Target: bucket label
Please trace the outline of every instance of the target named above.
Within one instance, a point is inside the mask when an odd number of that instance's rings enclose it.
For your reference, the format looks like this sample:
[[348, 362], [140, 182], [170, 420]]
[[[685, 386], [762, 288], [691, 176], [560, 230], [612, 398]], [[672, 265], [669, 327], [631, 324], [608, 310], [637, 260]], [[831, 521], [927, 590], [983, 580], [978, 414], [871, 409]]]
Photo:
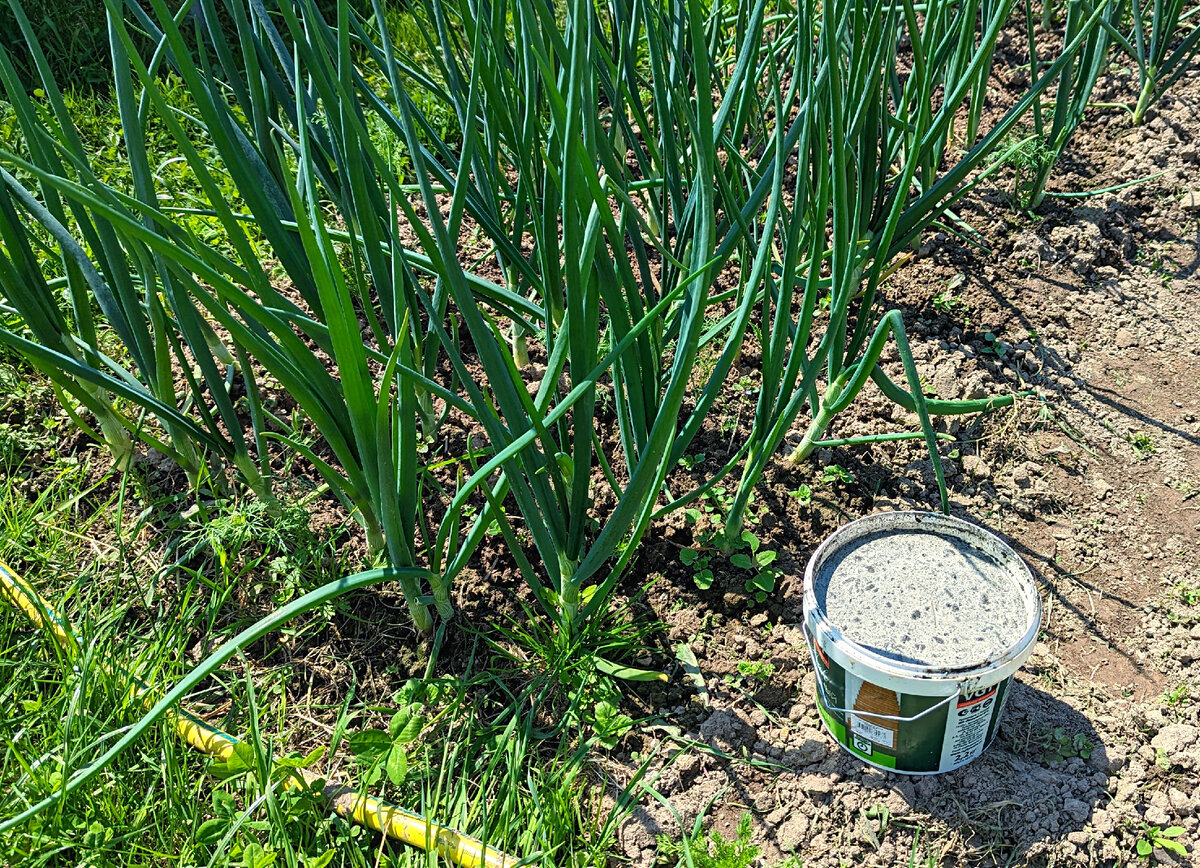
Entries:
[[894, 732], [890, 729], [864, 719], [855, 714], [850, 714], [850, 723], [852, 732], [863, 737], [888, 748], [894, 748]]
[[947, 719], [941, 757], [941, 765], [944, 769], [957, 767], [977, 757], [982, 751], [987, 741], [999, 692], [999, 684], [961, 695], [952, 707]]
[[997, 683], [953, 697], [903, 694], [847, 671], [818, 647], [814, 655], [818, 711], [832, 737], [858, 758], [877, 767], [899, 772], [920, 774], [950, 771], [978, 757], [996, 734], [1012, 676]]
[[850, 731], [857, 737], [856, 741], [869, 741], [880, 747], [895, 749], [898, 725], [894, 718], [900, 714], [899, 695], [864, 680], [850, 673], [844, 673], [844, 692], [846, 705], [855, 710], [848, 715]]

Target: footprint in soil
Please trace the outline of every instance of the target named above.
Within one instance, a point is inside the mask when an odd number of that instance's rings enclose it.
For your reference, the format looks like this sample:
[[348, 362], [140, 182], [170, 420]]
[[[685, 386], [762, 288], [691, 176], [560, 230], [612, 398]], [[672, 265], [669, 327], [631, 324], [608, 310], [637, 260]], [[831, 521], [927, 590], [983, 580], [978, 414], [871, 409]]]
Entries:
[[1105, 814], [1110, 776], [1125, 759], [1120, 751], [1111, 759], [1101, 735], [1085, 715], [1042, 690], [1014, 682], [996, 739], [980, 758], [955, 772], [915, 777], [872, 768], [840, 748], [818, 722], [809, 684], [786, 718], [771, 719], [748, 701], [713, 710], [695, 735], [697, 744], [646, 780], [670, 803], [646, 802], [627, 819], [620, 831], [621, 847], [635, 868], [664, 864], [658, 846], [662, 836], [674, 843], [704, 813], [703, 827], [733, 841], [743, 814], [752, 815], [751, 845], [760, 849], [755, 865], [776, 866], [795, 854], [807, 866], [908, 864], [915, 843], [921, 864], [953, 864], [963, 860], [1002, 864], [1035, 864], [1050, 853], [1081, 859], [1100, 856], [1103, 839], [1083, 829], [1112, 830], [1118, 819]]

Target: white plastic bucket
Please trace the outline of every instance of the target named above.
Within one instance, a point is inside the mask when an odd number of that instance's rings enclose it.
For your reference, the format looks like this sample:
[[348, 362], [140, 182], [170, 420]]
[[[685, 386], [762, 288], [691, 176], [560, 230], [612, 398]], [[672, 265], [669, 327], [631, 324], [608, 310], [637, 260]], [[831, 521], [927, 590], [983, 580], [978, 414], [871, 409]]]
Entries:
[[[804, 580], [804, 625], [816, 678], [818, 709], [828, 733], [845, 749], [863, 761], [887, 770], [909, 774], [934, 774], [958, 768], [977, 758], [995, 737], [1014, 674], [1031, 654], [1040, 628], [1042, 606], [1033, 577], [1023, 560], [996, 535], [964, 521], [934, 513], [913, 511], [874, 514], [840, 527], [818, 547], [807, 564]], [[1023, 607], [1028, 628], [1017, 642], [984, 660], [964, 661], [962, 666], [930, 666], [891, 656], [848, 639], [826, 615], [818, 601], [816, 578], [827, 560], [861, 537], [882, 532], [924, 532], [952, 538], [996, 562], [1013, 583]]]

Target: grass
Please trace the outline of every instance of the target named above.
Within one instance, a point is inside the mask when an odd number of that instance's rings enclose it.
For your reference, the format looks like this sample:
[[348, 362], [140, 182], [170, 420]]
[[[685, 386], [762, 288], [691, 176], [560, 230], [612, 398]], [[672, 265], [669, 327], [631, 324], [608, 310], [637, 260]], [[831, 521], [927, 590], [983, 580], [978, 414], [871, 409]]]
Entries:
[[[605, 802], [590, 757], [594, 745], [615, 742], [632, 722], [616, 713], [620, 688], [581, 661], [577, 649], [557, 647], [561, 634], [543, 631], [533, 628], [470, 638], [478, 647], [452, 675], [438, 674], [434, 647], [426, 669], [389, 696], [356, 701], [354, 683], [342, 684], [332, 700], [304, 698], [303, 671], [263, 647], [252, 659], [235, 659], [189, 701], [228, 731], [244, 734], [251, 751], [240, 761], [216, 765], [183, 745], [161, 721], [64, 806], [0, 837], [9, 865], [430, 865], [414, 850], [380, 846], [379, 837], [330, 813], [312, 791], [283, 788], [282, 782], [314, 747], [317, 767], [483, 839], [496, 848], [533, 857], [533, 864], [603, 865], [624, 807]], [[145, 714], [111, 664], [116, 660], [150, 684], [171, 684], [193, 665], [186, 650], [215, 644], [275, 605], [355, 567], [326, 534], [314, 534], [296, 511], [286, 508], [283, 521], [268, 520], [257, 502], [209, 502], [201, 514], [144, 480], [118, 475], [94, 449], [81, 459], [56, 452], [54, 436], [36, 433], [8, 444], [0, 486], [0, 560], [10, 564], [74, 622], [88, 651], [74, 664], [7, 607], [0, 611], [0, 783], [5, 817], [51, 790]], [[399, 714], [421, 723], [402, 738], [404, 772], [359, 762], [362, 749]], [[595, 623], [606, 632], [589, 643], [618, 661], [643, 644], [646, 628], [623, 616]], [[284, 649], [320, 641], [330, 622], [353, 618], [340, 600], [280, 635]], [[44, 398], [44, 386], [17, 367], [23, 386], [0, 409], [13, 414]], [[538, 721], [553, 704], [582, 710], [549, 732]], [[145, 520], [166, 510], [176, 516], [165, 528]], [[502, 641], [508, 655], [482, 652]]]
[[[57, 71], [65, 78], [70, 77], [90, 90], [104, 90], [109, 86], [111, 75], [107, 62], [107, 36], [105, 30], [103, 6], [90, 0], [33, 0], [28, 10], [37, 26], [38, 37], [55, 58]], [[22, 35], [11, 9], [6, 4], [0, 7], [0, 45], [16, 55], [17, 65], [25, 81], [32, 86], [37, 78]]]
[[1135, 431], [1126, 435], [1126, 440], [1133, 448], [1135, 456], [1138, 460], [1146, 460], [1155, 454], [1157, 448], [1151, 435], [1140, 431]]

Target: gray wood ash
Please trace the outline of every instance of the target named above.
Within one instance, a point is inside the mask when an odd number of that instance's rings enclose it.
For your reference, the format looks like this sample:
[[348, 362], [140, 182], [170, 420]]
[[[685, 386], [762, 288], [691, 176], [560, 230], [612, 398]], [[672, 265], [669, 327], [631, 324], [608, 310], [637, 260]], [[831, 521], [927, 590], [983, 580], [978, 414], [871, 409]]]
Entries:
[[881, 531], [858, 538], [829, 556], [820, 567], [813, 583], [818, 605], [829, 621], [850, 641], [900, 662], [940, 667], [956, 667], [987, 662], [1018, 642], [1028, 629], [1026, 607], [1015, 578], [1006, 568], [989, 555], [956, 538], [923, 531]]

